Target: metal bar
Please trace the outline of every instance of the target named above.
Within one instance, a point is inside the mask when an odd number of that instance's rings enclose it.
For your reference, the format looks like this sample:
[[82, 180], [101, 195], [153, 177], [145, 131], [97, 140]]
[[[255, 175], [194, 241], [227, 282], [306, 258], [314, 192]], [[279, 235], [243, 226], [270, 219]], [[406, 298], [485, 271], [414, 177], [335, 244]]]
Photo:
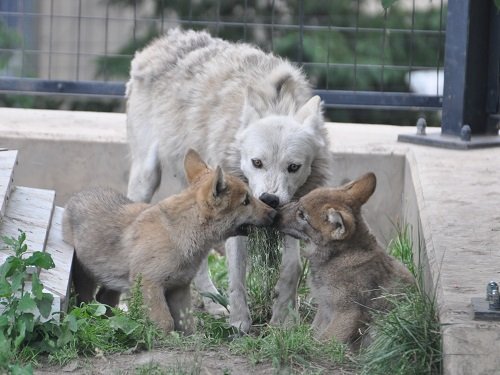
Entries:
[[86, 95], [124, 97], [125, 89], [125, 84], [121, 82], [82, 81], [50, 80], [23, 78], [2, 78], [0, 80], [0, 91], [9, 92], [29, 93], [34, 94], [52, 94], [56, 93], [63, 94]]
[[[176, 22], [183, 25], [191, 23], [194, 25], [199, 25], [204, 26], [215, 25], [215, 21], [206, 20], [192, 21], [184, 19], [176, 20]], [[314, 25], [304, 25], [304, 30], [311, 31], [327, 31], [329, 26]], [[352, 32], [356, 32], [356, 28], [353, 26], [333, 26], [332, 31]], [[415, 29], [415, 32], [424, 35], [439, 35], [439, 30], [421, 29]], [[299, 25], [287, 24], [275, 24], [274, 26], [286, 30], [295, 30], [300, 29]], [[388, 28], [387, 27], [386, 32], [393, 33], [410, 34], [412, 30], [408, 29]], [[366, 32], [382, 33], [384, 29], [369, 27], [359, 28], [359, 31]], [[219, 21], [220, 26], [241, 26], [241, 22], [231, 21]], [[157, 18], [145, 17], [137, 17], [135, 20], [139, 22], [153, 22], [157, 21]], [[124, 17], [120, 18], [116, 17], [110, 17], [109, 21], [119, 21], [123, 22], [128, 21], [134, 21], [134, 18]], [[252, 26], [270, 28], [274, 25], [268, 23], [252, 22]], [[48, 14], [26, 13], [25, 16], [30, 17], [35, 17], [39, 18], [44, 17], [51, 17]], [[82, 20], [101, 20], [105, 17], [89, 16], [81, 16]], [[0, 12], [0, 15], [18, 15], [20, 12]], [[58, 15], [57, 18], [69, 18], [74, 19], [74, 16]]]
[[53, 38], [53, 22], [54, 4], [54, 0], [50, 0], [50, 16], [49, 37], [49, 46], [48, 67], [48, 79], [51, 79], [52, 56]]
[[489, 30], [490, 18], [489, 14], [491, 1], [463, 0], [456, 0], [448, 2], [447, 28], [445, 50], [444, 89], [443, 114], [441, 132], [445, 135], [460, 136], [463, 125], [468, 124], [471, 128], [472, 134], [485, 134], [487, 122], [486, 105], [486, 95], [487, 87]]
[[[439, 97], [418, 95], [406, 93], [384, 93], [357, 91], [329, 90], [315, 90], [314, 93], [320, 96], [327, 107], [346, 107], [399, 108], [439, 110], [443, 99]], [[59, 80], [60, 81], [23, 78], [0, 78], [0, 91], [38, 93], [43, 93], [47, 94], [51, 93], [104, 96], [123, 97], [125, 92], [125, 83], [119, 82], [81, 81], [80, 82]]]
[[78, 5], [78, 17], [77, 38], [77, 50], [76, 71], [76, 80], [80, 79], [79, 78], [80, 62], [80, 57], [81, 37], [81, 23], [82, 19], [81, 16], [82, 8], [82, 4], [81, 0], [79, 0]]
[[442, 105], [442, 97], [419, 95], [408, 93], [386, 92], [353, 91], [335, 90], [314, 90], [313, 92], [321, 97], [326, 107], [356, 107], [390, 109], [399, 108], [416, 109], [440, 110]]
[[500, 47], [499, 43], [500, 39], [500, 13], [492, 2], [490, 14], [491, 15], [490, 38], [490, 44], [489, 42], [490, 53], [488, 65], [489, 65], [487, 85], [486, 111], [488, 115], [487, 130], [488, 133], [493, 133], [499, 129], [500, 121]]
[[299, 39], [298, 52], [298, 56], [297, 61], [300, 63], [304, 62], [303, 61], [303, 44], [304, 24], [304, 0], [299, 0]]

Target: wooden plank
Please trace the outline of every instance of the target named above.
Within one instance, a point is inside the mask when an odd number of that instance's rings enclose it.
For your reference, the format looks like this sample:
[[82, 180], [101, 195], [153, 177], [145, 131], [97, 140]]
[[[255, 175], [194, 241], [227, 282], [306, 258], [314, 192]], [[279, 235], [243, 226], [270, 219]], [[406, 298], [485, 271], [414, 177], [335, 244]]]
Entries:
[[[30, 252], [37, 251], [45, 251], [50, 226], [54, 207], [55, 192], [50, 190], [28, 188], [22, 187], [15, 187], [12, 191], [4, 217], [0, 225], [0, 235], [4, 236], [17, 238], [20, 230], [26, 233], [26, 242]], [[4, 262], [7, 257], [13, 253], [2, 243], [0, 246], [0, 255], [0, 264]]]
[[46, 248], [46, 252], [51, 254], [55, 264], [55, 268], [48, 270], [41, 270], [40, 274], [40, 278], [45, 288], [60, 299], [60, 311], [67, 311], [71, 280], [71, 270], [74, 254], [74, 250], [72, 246], [63, 241], [62, 234], [62, 220], [64, 209], [60, 207], [55, 207]]
[[17, 154], [18, 156], [17, 150], [5, 151], [0, 152], [0, 216], [4, 216], [13, 183], [14, 179], [14, 170], [17, 163]]

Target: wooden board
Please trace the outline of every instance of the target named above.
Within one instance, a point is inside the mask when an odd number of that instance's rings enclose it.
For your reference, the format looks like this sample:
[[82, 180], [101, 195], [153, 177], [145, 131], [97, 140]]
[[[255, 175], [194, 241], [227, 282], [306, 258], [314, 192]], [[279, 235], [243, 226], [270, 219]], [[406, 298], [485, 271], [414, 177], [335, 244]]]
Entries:
[[17, 163], [17, 151], [14, 150], [10, 151], [1, 150], [0, 155], [0, 216], [4, 216], [14, 179], [14, 170]]
[[55, 207], [46, 248], [46, 252], [51, 254], [55, 264], [55, 268], [48, 270], [41, 270], [40, 274], [40, 278], [45, 288], [60, 299], [60, 307], [61, 311], [66, 311], [68, 306], [68, 299], [70, 291], [71, 279], [71, 270], [74, 253], [73, 247], [64, 242], [62, 238], [62, 218], [64, 209], [60, 207]]
[[[26, 243], [30, 251], [45, 251], [52, 215], [54, 208], [55, 192], [50, 190], [28, 188], [22, 187], [15, 187], [12, 190], [6, 211], [0, 226], [0, 235], [3, 236], [18, 238], [20, 229], [26, 233]], [[0, 264], [4, 262], [7, 257], [13, 253], [2, 242], [0, 245]]]

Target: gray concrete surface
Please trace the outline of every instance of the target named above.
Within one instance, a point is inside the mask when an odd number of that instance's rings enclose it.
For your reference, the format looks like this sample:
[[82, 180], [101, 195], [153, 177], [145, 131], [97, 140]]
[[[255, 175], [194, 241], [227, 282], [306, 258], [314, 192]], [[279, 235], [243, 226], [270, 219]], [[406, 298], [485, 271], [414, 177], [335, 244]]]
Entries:
[[[500, 282], [500, 148], [483, 150], [457, 151], [397, 143], [397, 134], [412, 133], [415, 129], [389, 126], [349, 124], [328, 124], [335, 174], [334, 185], [370, 170], [374, 171], [378, 178], [377, 192], [367, 206], [367, 218], [381, 240], [386, 243], [395, 231], [394, 223], [406, 222], [411, 226], [414, 243], [421, 246], [421, 260], [426, 267], [430, 290], [436, 291], [443, 334], [444, 374], [500, 374], [500, 323], [474, 321], [471, 317], [470, 298], [483, 296], [486, 284], [491, 278]], [[108, 185], [125, 192], [128, 169], [125, 122], [124, 114], [112, 114], [0, 109], [0, 147], [19, 149], [19, 166], [15, 182], [27, 186], [55, 189], [58, 195], [57, 203], [61, 206], [71, 193], [92, 185]], [[436, 133], [440, 129], [428, 129]]]

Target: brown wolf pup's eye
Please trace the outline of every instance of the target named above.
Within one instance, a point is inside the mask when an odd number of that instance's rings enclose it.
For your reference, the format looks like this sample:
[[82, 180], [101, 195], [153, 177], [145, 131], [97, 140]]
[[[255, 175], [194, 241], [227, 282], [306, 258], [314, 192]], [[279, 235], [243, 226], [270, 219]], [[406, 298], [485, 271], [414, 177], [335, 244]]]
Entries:
[[242, 205], [246, 206], [247, 205], [250, 203], [250, 199], [248, 195], [246, 195], [245, 199], [242, 203]]
[[259, 169], [262, 168], [263, 164], [261, 160], [259, 159], [253, 159], [251, 160], [254, 167]]
[[305, 220], [305, 216], [302, 210], [298, 210], [297, 215], [298, 218], [302, 220]]
[[288, 171], [289, 173], [293, 173], [297, 172], [300, 169], [301, 165], [299, 164], [295, 164], [293, 163], [288, 166]]

